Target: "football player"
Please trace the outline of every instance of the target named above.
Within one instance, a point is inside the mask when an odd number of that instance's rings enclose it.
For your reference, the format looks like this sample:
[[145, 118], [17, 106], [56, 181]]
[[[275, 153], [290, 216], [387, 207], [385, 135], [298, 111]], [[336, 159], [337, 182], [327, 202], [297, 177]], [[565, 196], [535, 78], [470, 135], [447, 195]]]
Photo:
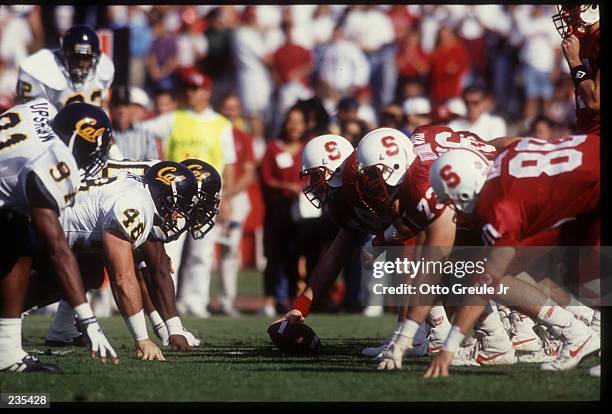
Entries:
[[[380, 160], [375, 151], [371, 151], [364, 147], [362, 152], [358, 146], [359, 173], [356, 184], [361, 199], [375, 214], [400, 217], [402, 225], [396, 225], [406, 237], [413, 237], [416, 242], [415, 257], [431, 261], [440, 260], [450, 255], [452, 245], [474, 245], [474, 237], [468, 225], [455, 219], [454, 212], [438, 202], [429, 182], [429, 171], [434, 160], [442, 154], [454, 148], [469, 148], [482, 154], [486, 158], [493, 159], [497, 148], [484, 142], [474, 134], [464, 131], [453, 132], [450, 128], [442, 126], [426, 126], [415, 129], [411, 139], [416, 157], [404, 177], [399, 187], [393, 178], [394, 165]], [[450, 329], [450, 325], [443, 307], [433, 305], [441, 298], [431, 297], [421, 297], [418, 304], [409, 307], [405, 305], [400, 309], [399, 325], [379, 356], [378, 369], [391, 370], [401, 368], [403, 355], [413, 347], [414, 338], [421, 324], [427, 319], [433, 329], [429, 352], [435, 352], [439, 350]], [[480, 335], [482, 339], [486, 338], [486, 346], [481, 346], [480, 361], [490, 364], [515, 363], [514, 351], [495, 308], [492, 305], [479, 327], [487, 335]], [[432, 275], [419, 275], [420, 280], [427, 278], [431, 284]], [[393, 152], [394, 148], [387, 149]]]
[[[560, 330], [561, 350], [555, 360], [541, 365], [544, 370], [566, 370], [575, 367], [581, 359], [600, 349], [600, 338], [587, 324], [547, 297], [537, 288], [506, 275], [516, 254], [514, 246], [555, 245], [562, 241], [566, 227], [579, 222], [582, 235], [570, 234], [569, 244], [599, 244], [599, 135], [577, 135], [550, 141], [528, 138], [520, 139], [499, 154], [490, 168], [484, 168], [483, 159], [473, 151], [461, 149], [448, 152], [436, 160], [431, 170], [432, 184], [440, 202], [450, 201], [458, 211], [472, 215], [482, 232], [483, 241], [496, 248], [489, 253], [484, 276], [476, 283], [492, 286], [502, 283], [512, 292], [521, 295], [521, 301], [515, 304], [522, 312], [546, 325]], [[443, 351], [434, 359], [426, 372], [425, 377], [448, 376], [448, 368], [463, 338], [481, 314], [488, 297], [470, 297], [469, 306], [462, 306], [456, 314], [453, 327], [444, 345]], [[499, 296], [498, 301], [504, 303], [506, 298]], [[562, 186], [567, 191], [558, 191]]]
[[[140, 288], [135, 272], [133, 251], [143, 245], [150, 237], [163, 242], [173, 240], [190, 226], [198, 189], [196, 179], [189, 169], [180, 164], [168, 161], [162, 161], [149, 168], [143, 178], [129, 173], [119, 177], [108, 177], [85, 180], [76, 197], [76, 206], [66, 210], [62, 216], [62, 223], [71, 247], [76, 251], [103, 254], [113, 293], [119, 309], [134, 339], [137, 356], [145, 360], [165, 360], [159, 348], [148, 338]], [[146, 251], [145, 256], [150, 259], [155, 252]]]
[[45, 99], [37, 99], [17, 106], [0, 115], [0, 221], [7, 237], [3, 237], [0, 255], [0, 370], [10, 372], [57, 371], [57, 366], [43, 363], [26, 353], [21, 346], [21, 315], [29, 282], [32, 257], [39, 250], [44, 251], [56, 273], [61, 288], [77, 316], [91, 343], [91, 355], [105, 363], [108, 353], [113, 363], [118, 363], [117, 355], [103, 333], [87, 301], [78, 265], [65, 237], [59, 219], [60, 214], [73, 204], [81, 181], [79, 175], [94, 174], [103, 164], [110, 142], [111, 128], [109, 119], [100, 108], [80, 102], [58, 111]]
[[[164, 346], [170, 345], [172, 350], [185, 350], [200, 343], [192, 334], [183, 328], [175, 306], [175, 288], [170, 273], [171, 266], [162, 243], [176, 238], [176, 232], [169, 234], [161, 227], [153, 226], [152, 230], [157, 236], [150, 235], [147, 239], [148, 228], [133, 241], [133, 232], [128, 236], [126, 224], [136, 232], [141, 223], [133, 221], [140, 215], [143, 221], [153, 222], [138, 212], [151, 205], [150, 198], [138, 183], [137, 176], [144, 176], [145, 180], [156, 171], [170, 171], [168, 162], [150, 161], [109, 160], [102, 171], [102, 178], [88, 182], [81, 189], [78, 196], [87, 204], [66, 216], [67, 231], [80, 247], [80, 254], [86, 245], [92, 246], [88, 250], [99, 250], [100, 233], [112, 231], [115, 227], [123, 229], [123, 238], [131, 242], [140, 263], [137, 273], [144, 310], [148, 314], [155, 332]], [[181, 163], [194, 173], [198, 186], [197, 199], [192, 212], [192, 219], [183, 226], [183, 231], [188, 230], [197, 238], [202, 238], [212, 226], [214, 217], [217, 213], [221, 183], [219, 175], [213, 167], [199, 160], [191, 159]], [[126, 320], [133, 335], [140, 331], [140, 338], [135, 337], [139, 352], [146, 360], [148, 355], [158, 358], [161, 353], [146, 337], [146, 327], [144, 323], [144, 314], [142, 310]], [[79, 334], [74, 328], [69, 312], [64, 319], [59, 314], [49, 332], [47, 340], [69, 344]], [[131, 283], [132, 303], [138, 303], [138, 292], [134, 290], [135, 280], [128, 271], [127, 282]], [[119, 212], [125, 203], [143, 208], [124, 209], [133, 220]], [[146, 186], [152, 194], [154, 188], [160, 186], [157, 176], [151, 185]], [[115, 281], [115, 275], [111, 273], [111, 281], [121, 288], [122, 284]], [[93, 214], [96, 210], [110, 213], [104, 218], [102, 214]], [[176, 187], [184, 193], [185, 180], [181, 180], [183, 187]], [[122, 252], [127, 255], [127, 242]], [[154, 352], [140, 352], [146, 348]], [[114, 204], [114, 210], [107, 209]], [[118, 304], [123, 313], [124, 307]], [[94, 218], [88, 222], [87, 217]], [[187, 209], [184, 205], [181, 212]]]
[[575, 86], [576, 108], [576, 132], [580, 134], [600, 133], [600, 72], [599, 49], [600, 34], [599, 19], [599, 6], [595, 4], [574, 4], [572, 5], [559, 5], [557, 14], [552, 17], [555, 26], [563, 39], [561, 44], [564, 55], [570, 69], [570, 73]]
[[[301, 323], [309, 315], [313, 300], [318, 299], [329, 290], [342, 268], [369, 237], [376, 235], [385, 243], [402, 244], [405, 238], [395, 239], [397, 232], [393, 226], [393, 217], [380, 217], [373, 213], [359, 200], [354, 187], [357, 171], [357, 154], [348, 140], [338, 135], [322, 135], [309, 141], [303, 150], [301, 176], [309, 178], [309, 183], [304, 190], [305, 195], [317, 208], [326, 207], [334, 221], [340, 228], [332, 244], [316, 266], [303, 293], [296, 299], [291, 309], [280, 321], [288, 320], [290, 324]], [[384, 144], [379, 149], [379, 156], [397, 166], [399, 175], [408, 168], [414, 157], [410, 140], [400, 131], [390, 128], [379, 128], [366, 135], [363, 140], [380, 143], [384, 139]], [[386, 154], [390, 146], [394, 150], [391, 155]]]
[[68, 104], [75, 102], [86, 102], [97, 106], [101, 106], [114, 77], [114, 66], [112, 60], [105, 54], [101, 52], [99, 39], [95, 31], [84, 25], [76, 25], [68, 29], [62, 38], [61, 47], [57, 50], [42, 49], [20, 62], [16, 94], [23, 102], [43, 96], [59, 109]]

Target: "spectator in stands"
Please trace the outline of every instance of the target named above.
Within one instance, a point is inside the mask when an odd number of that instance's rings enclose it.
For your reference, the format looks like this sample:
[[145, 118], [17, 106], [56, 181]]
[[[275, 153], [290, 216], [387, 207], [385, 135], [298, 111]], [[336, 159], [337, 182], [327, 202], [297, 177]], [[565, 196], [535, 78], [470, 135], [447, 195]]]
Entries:
[[123, 158], [138, 160], [158, 159], [159, 155], [154, 135], [149, 131], [135, 124], [134, 119], [135, 112], [134, 104], [129, 91], [123, 88], [113, 90], [110, 108], [110, 116], [113, 128], [113, 138]]
[[506, 135], [507, 131], [506, 124], [502, 117], [489, 114], [488, 109], [491, 105], [486, 92], [482, 86], [474, 85], [465, 89], [463, 93], [463, 99], [467, 109], [467, 113], [465, 117], [450, 122], [449, 126], [454, 130], [468, 130], [474, 132], [484, 140], [487, 141]]
[[463, 78], [470, 66], [468, 53], [462, 42], [456, 35], [453, 29], [447, 26], [442, 26], [439, 30], [435, 48], [432, 53], [430, 59], [431, 70], [430, 77], [430, 98], [433, 103], [441, 103], [451, 98], [456, 97], [461, 95], [461, 91]]
[[348, 124], [358, 124], [359, 126], [358, 130], [368, 130], [367, 123], [358, 117], [359, 102], [352, 96], [347, 96], [342, 98], [338, 104], [334, 123], [334, 127], [339, 129], [341, 131], [345, 131], [350, 128]]
[[175, 71], [178, 67], [178, 61], [177, 57], [178, 49], [177, 43], [175, 35], [168, 31], [164, 22], [164, 17], [162, 13], [154, 9], [149, 16], [154, 38], [151, 45], [151, 51], [147, 58], [148, 89], [153, 90], [160, 88], [173, 90], [177, 85], [177, 78]]
[[211, 102], [215, 108], [219, 105], [222, 98], [231, 92], [236, 92], [234, 87], [235, 79], [235, 68], [232, 53], [232, 43], [233, 29], [227, 26], [228, 21], [227, 14], [223, 12], [227, 6], [214, 7], [206, 16], [207, 27], [205, 34], [207, 40], [208, 48], [206, 56], [202, 62], [201, 67], [204, 73], [212, 79], [213, 86]]
[[156, 115], [160, 115], [166, 113], [172, 112], [178, 108], [178, 103], [173, 92], [170, 90], [165, 89], [161, 89], [156, 91], [154, 95], [154, 108]]
[[346, 18], [345, 29], [347, 38], [353, 40], [364, 53], [368, 62], [370, 73], [369, 83], [374, 93], [374, 105], [377, 109], [393, 100], [397, 75], [395, 63], [395, 33], [391, 19], [377, 6], [371, 5], [352, 6]]
[[239, 316], [234, 303], [236, 298], [238, 274], [240, 267], [240, 248], [243, 230], [243, 225], [251, 209], [249, 197], [247, 190], [256, 180], [256, 166], [251, 137], [237, 126], [241, 119], [241, 108], [238, 96], [233, 94], [225, 97], [221, 103], [220, 112], [232, 123], [234, 143], [236, 154], [236, 166], [234, 170], [234, 183], [231, 196], [231, 213], [228, 220], [220, 224], [220, 235], [218, 241], [221, 248], [219, 267], [222, 294], [220, 299], [222, 313], [232, 316]]
[[405, 130], [406, 130], [410, 136], [416, 127], [431, 124], [432, 120], [431, 115], [431, 110], [432, 110], [430, 102], [427, 98], [421, 97], [413, 97], [404, 101], [403, 106], [403, 112], [406, 118]]
[[256, 8], [257, 6], [246, 6], [243, 12], [243, 24], [235, 32], [233, 44], [233, 50], [237, 71], [238, 91], [245, 115], [249, 118], [250, 122], [261, 122], [268, 108], [272, 92], [272, 84], [268, 66], [272, 61], [272, 56], [266, 45], [262, 32], [258, 26]]
[[208, 50], [208, 44], [207, 39], [203, 33], [205, 26], [204, 20], [198, 17], [193, 6], [185, 6], [181, 13], [181, 27], [180, 32], [177, 38], [177, 58], [179, 67], [186, 67], [199, 66], [199, 63], [206, 57]]
[[328, 113], [325, 109], [320, 99], [316, 96], [310, 99], [298, 101], [295, 106], [300, 108], [305, 112], [307, 121], [307, 131], [306, 135], [308, 139], [320, 135], [326, 134], [330, 132], [330, 121], [331, 119]]
[[397, 104], [393, 103], [388, 105], [383, 108], [379, 115], [380, 123], [379, 127], [387, 127], [394, 128], [400, 130], [405, 133], [409, 131], [404, 130], [405, 124], [405, 117], [401, 106]]
[[370, 75], [369, 65], [363, 52], [355, 42], [345, 39], [342, 27], [338, 24], [334, 30], [332, 40], [324, 52], [321, 63], [320, 74], [320, 78], [324, 86], [324, 93], [322, 97], [328, 99], [331, 107], [335, 107], [339, 99], [343, 96], [351, 94], [355, 88], [367, 85], [369, 81]]
[[406, 34], [400, 41], [396, 58], [396, 62], [399, 74], [398, 87], [398, 92], [402, 90], [407, 82], [414, 81], [423, 83], [430, 71], [429, 55], [422, 49], [419, 29], [413, 29]]
[[0, 57], [0, 98], [2, 98], [8, 102], [13, 102], [13, 98], [15, 94], [17, 81], [18, 77], [18, 72], [17, 67], [9, 62], [7, 62]]
[[[278, 87], [278, 96], [275, 119], [281, 119], [283, 114], [300, 99], [307, 99], [312, 96], [312, 92], [309, 86], [310, 82], [309, 78], [313, 65], [313, 60], [311, 52], [295, 42], [293, 38], [293, 22], [290, 14], [286, 14], [285, 20], [280, 24], [285, 41], [273, 54], [272, 59], [272, 69], [275, 80]], [[280, 124], [280, 121], [275, 128]]]
[[[547, 112], [553, 95], [553, 79], [559, 76], [560, 45], [559, 38], [546, 6], [538, 5], [524, 6], [522, 13], [519, 8], [517, 25], [523, 41], [520, 55], [523, 65], [523, 73], [525, 95], [527, 100], [524, 110], [525, 123], [529, 123], [540, 111]], [[542, 105], [540, 109], [540, 100]]]
[[302, 182], [299, 176], [301, 157], [306, 131], [306, 115], [300, 108], [294, 107], [288, 111], [278, 139], [270, 140], [261, 163], [262, 188], [266, 209], [264, 221], [264, 253], [267, 259], [264, 275], [264, 306], [261, 310], [262, 314], [272, 318], [276, 313], [285, 313], [295, 295], [298, 277], [297, 261], [298, 257], [296, 239], [296, 220], [291, 214], [302, 190]]
[[553, 133], [555, 126], [552, 120], [544, 115], [539, 115], [533, 120], [531, 124], [528, 132], [528, 136], [546, 140], [552, 140], [554, 136]]
[[368, 86], [356, 88], [354, 96], [359, 105], [357, 111], [357, 118], [365, 122], [369, 130], [375, 129], [377, 124], [376, 112], [373, 106], [373, 96], [371, 88]]

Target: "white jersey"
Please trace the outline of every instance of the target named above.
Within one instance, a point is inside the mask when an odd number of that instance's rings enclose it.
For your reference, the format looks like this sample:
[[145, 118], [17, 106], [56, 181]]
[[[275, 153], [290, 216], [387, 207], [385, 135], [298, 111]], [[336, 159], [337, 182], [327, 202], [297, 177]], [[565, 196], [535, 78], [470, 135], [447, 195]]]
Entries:
[[36, 174], [61, 212], [66, 207], [72, 205], [80, 184], [79, 170], [70, 149], [58, 138], [48, 124], [58, 111], [45, 99], [36, 99], [25, 104], [16, 106], [0, 115], [0, 208], [9, 209], [30, 217], [30, 208], [26, 190], [26, 182], [31, 171]]
[[135, 249], [144, 243], [152, 229], [155, 209], [152, 198], [143, 185], [140, 178], [132, 174], [118, 177], [90, 179], [84, 181], [76, 197], [76, 202], [74, 206], [65, 210], [62, 215], [61, 220], [69, 246], [91, 251], [100, 251], [102, 247], [102, 235], [105, 230], [115, 230], [127, 238]]
[[114, 66], [112, 60], [106, 55], [102, 53], [95, 69], [91, 71], [89, 75], [82, 84], [74, 84], [60, 59], [58, 51], [52, 51], [48, 49], [42, 49], [22, 61], [20, 65], [17, 86], [17, 96], [26, 101], [34, 98], [43, 97], [49, 100], [58, 110], [69, 103], [80, 102], [101, 106], [104, 98], [113, 81], [114, 75]]

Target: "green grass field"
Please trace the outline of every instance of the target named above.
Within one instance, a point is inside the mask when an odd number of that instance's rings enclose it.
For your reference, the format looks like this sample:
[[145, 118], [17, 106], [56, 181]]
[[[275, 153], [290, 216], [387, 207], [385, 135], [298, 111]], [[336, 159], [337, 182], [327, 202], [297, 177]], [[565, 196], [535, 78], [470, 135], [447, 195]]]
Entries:
[[[360, 355], [361, 348], [377, 343], [388, 334], [394, 323], [393, 315], [370, 319], [357, 315], [313, 315], [308, 321], [321, 338], [324, 348], [322, 356], [302, 358], [285, 358], [271, 346], [265, 330], [271, 319], [249, 315], [236, 319], [220, 316], [204, 320], [184, 318], [184, 325], [203, 340], [203, 345], [190, 352], [165, 352], [166, 362], [144, 362], [134, 358], [130, 337], [122, 319], [118, 317], [101, 319], [101, 323], [122, 359], [118, 366], [100, 366], [99, 362], [90, 360], [84, 348], [67, 348], [70, 352], [64, 355], [37, 355], [43, 360], [59, 364], [63, 370], [63, 374], [0, 374], [0, 392], [49, 392], [52, 401], [368, 401], [589, 400], [599, 400], [599, 379], [588, 376], [588, 368], [598, 363], [599, 358], [592, 356], [582, 362], [577, 369], [567, 372], [551, 373], [540, 371], [537, 365], [518, 364], [510, 367], [457, 368], [453, 370], [450, 378], [430, 380], [421, 379], [430, 358], [406, 360], [403, 369], [397, 372], [377, 372], [373, 362]], [[45, 352], [43, 341], [50, 317], [30, 316], [24, 320], [24, 334], [34, 344], [28, 348]]]

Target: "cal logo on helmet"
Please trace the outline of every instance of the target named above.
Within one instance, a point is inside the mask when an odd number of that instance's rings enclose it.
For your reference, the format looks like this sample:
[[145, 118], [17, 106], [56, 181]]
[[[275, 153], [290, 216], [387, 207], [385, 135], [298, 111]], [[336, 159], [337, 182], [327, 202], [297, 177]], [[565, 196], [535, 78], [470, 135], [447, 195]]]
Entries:
[[171, 183], [180, 181], [186, 177], [180, 175], [172, 174], [177, 171], [176, 167], [171, 166], [167, 166], [160, 169], [157, 173], [155, 179], [161, 182], [166, 185], [170, 186]]
[[198, 181], [202, 181], [207, 180], [205, 179], [211, 175], [212, 174], [208, 171], [201, 172], [202, 168], [203, 170], [203, 165], [197, 164], [191, 164], [187, 166], [198, 180]]
[[99, 136], [100, 136], [105, 132], [106, 128], [104, 127], [96, 128], [97, 121], [96, 119], [87, 117], [88, 118], [83, 118], [76, 123], [75, 128], [77, 135], [81, 137], [91, 143], [96, 143]]

